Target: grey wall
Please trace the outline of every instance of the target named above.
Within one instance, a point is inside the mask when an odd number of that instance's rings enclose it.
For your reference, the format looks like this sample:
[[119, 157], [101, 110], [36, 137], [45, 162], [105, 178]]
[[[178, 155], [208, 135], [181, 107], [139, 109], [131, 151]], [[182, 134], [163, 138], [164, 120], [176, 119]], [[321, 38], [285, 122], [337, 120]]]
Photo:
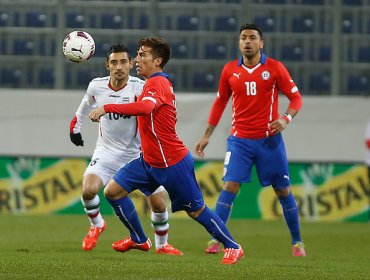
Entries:
[[[0, 89], [1, 100], [0, 121], [1, 136], [0, 141], [0, 155], [15, 155], [56, 156], [89, 157], [94, 149], [97, 133], [97, 125], [88, 121], [81, 131], [85, 142], [85, 147], [76, 147], [69, 141], [69, 123], [75, 112], [84, 94], [84, 91], [35, 90], [13, 89]], [[364, 143], [364, 135], [367, 121], [370, 116], [370, 99], [358, 97], [319, 97], [305, 96], [303, 108], [284, 133], [289, 159], [293, 161], [329, 161], [362, 162], [364, 157], [365, 150]], [[185, 94], [177, 93], [178, 119], [177, 129], [180, 136], [192, 152], [195, 144], [199, 139], [206, 126], [210, 107], [214, 98], [214, 94]], [[213, 135], [210, 143], [206, 150], [207, 159], [223, 159], [225, 147], [225, 140], [228, 134], [230, 125], [230, 105]], [[280, 96], [282, 113], [287, 105], [286, 98]]]

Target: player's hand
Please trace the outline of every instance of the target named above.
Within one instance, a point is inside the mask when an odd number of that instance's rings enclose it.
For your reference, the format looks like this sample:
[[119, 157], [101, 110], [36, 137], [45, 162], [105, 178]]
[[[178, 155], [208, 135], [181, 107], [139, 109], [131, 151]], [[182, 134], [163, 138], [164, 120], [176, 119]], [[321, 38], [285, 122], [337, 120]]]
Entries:
[[99, 122], [101, 116], [105, 115], [106, 113], [103, 106], [101, 107], [99, 107], [95, 109], [89, 114], [89, 118], [94, 122]]
[[70, 133], [70, 138], [71, 142], [77, 146], [84, 146], [84, 140], [83, 142], [81, 133]]
[[270, 123], [270, 132], [271, 134], [275, 134], [280, 132], [283, 131], [286, 127], [288, 123], [284, 118], [281, 117]]
[[205, 156], [204, 150], [207, 145], [208, 145], [209, 141], [210, 140], [206, 138], [202, 138], [196, 145], [195, 148], [194, 152], [195, 150], [196, 155], [200, 156], [202, 158], [206, 157]]

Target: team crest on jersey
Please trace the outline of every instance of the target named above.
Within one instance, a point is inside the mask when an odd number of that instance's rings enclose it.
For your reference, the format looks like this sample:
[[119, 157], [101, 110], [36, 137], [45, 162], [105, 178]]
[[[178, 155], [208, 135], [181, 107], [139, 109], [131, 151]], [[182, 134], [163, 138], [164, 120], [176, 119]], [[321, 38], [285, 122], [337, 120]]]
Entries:
[[264, 80], [268, 80], [270, 78], [270, 74], [269, 71], [265, 70], [267, 71], [263, 71], [261, 75], [262, 79]]

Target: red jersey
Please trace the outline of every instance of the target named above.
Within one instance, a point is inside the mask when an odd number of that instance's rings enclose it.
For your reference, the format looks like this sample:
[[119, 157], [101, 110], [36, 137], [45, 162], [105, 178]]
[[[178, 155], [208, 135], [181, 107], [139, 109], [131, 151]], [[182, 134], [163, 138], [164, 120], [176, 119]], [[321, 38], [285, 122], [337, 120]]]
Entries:
[[150, 114], [138, 116], [138, 126], [141, 139], [142, 149], [144, 160], [150, 165], [157, 168], [164, 168], [175, 164], [183, 159], [188, 152], [187, 148], [179, 138], [176, 131], [177, 114], [176, 107], [176, 100], [171, 82], [167, 79], [167, 75], [161, 72], [154, 75], [147, 80], [144, 86], [142, 94], [138, 98], [138, 102], [142, 100], [149, 100], [155, 103], [155, 108]]
[[226, 64], [222, 70], [217, 97], [212, 107], [209, 119], [209, 124], [216, 126], [218, 123], [230, 97], [232, 97], [232, 123], [231, 134], [243, 138], [249, 138], [256, 139], [269, 136], [269, 124], [279, 117], [278, 106], [278, 95], [279, 91], [286, 95], [290, 101], [289, 107], [293, 108], [298, 112], [302, 104], [301, 96], [297, 87], [284, 65], [278, 61], [268, 57], [262, 53], [260, 63], [252, 68], [249, 68], [243, 65], [242, 57]]

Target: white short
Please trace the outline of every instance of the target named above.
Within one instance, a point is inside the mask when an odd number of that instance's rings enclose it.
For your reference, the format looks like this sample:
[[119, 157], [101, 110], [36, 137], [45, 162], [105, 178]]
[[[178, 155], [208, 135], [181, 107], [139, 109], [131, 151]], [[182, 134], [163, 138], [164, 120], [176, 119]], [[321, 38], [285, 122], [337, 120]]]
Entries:
[[[114, 174], [122, 167], [129, 162], [135, 158], [130, 157], [122, 158], [118, 159], [114, 157], [109, 153], [103, 151], [95, 152], [89, 164], [84, 173], [84, 176], [88, 174], [94, 174], [98, 176], [102, 181], [104, 186], [105, 186]], [[160, 192], [165, 190], [163, 186], [159, 186], [153, 194]]]

